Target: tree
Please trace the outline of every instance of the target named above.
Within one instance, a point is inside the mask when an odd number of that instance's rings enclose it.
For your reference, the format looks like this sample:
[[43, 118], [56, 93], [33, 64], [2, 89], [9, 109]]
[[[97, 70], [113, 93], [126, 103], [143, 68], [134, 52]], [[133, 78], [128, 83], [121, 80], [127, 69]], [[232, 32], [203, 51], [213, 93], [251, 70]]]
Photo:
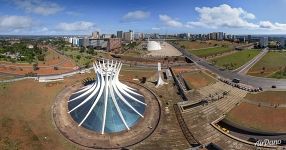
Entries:
[[34, 63], [36, 64], [33, 64], [33, 69], [34, 71], [39, 70], [38, 63]]
[[82, 56], [78, 55], [77, 54], [76, 59], [80, 59], [81, 57]]
[[82, 53], [86, 50], [82, 47], [81, 47], [79, 52]]
[[87, 52], [88, 54], [92, 54], [93, 56], [94, 52], [94, 49], [93, 48], [89, 48]]
[[54, 66], [54, 70], [58, 70], [60, 69], [56, 66]]
[[44, 61], [45, 60], [45, 56], [46, 55], [42, 54], [38, 56], [38, 60], [40, 61]]

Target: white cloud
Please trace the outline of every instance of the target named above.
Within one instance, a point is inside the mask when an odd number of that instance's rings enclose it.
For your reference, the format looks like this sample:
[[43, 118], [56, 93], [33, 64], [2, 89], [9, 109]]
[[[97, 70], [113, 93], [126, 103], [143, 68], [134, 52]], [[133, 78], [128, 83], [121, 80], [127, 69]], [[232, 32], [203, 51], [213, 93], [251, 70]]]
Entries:
[[269, 30], [282, 30], [286, 31], [286, 24], [279, 23], [277, 22], [273, 23], [269, 21], [261, 21], [258, 23], [253, 23], [249, 21], [252, 20], [256, 19], [255, 15], [241, 8], [235, 8], [230, 6], [226, 4], [223, 4], [217, 7], [201, 7], [203, 8], [196, 7], [195, 9], [199, 14], [199, 20], [197, 21], [191, 21], [187, 22], [185, 26], [188, 27], [194, 27], [215, 28], [223, 27], [232, 28], [241, 28], [250, 29]]
[[51, 32], [48, 28], [37, 22], [31, 18], [27, 16], [0, 16], [0, 34], [18, 34], [35, 35], [40, 35], [51, 34]]
[[150, 16], [150, 12], [143, 11], [139, 10], [135, 11], [129, 12], [127, 14], [123, 16], [123, 20], [126, 21], [137, 21], [146, 19]]
[[32, 19], [30, 17], [24, 16], [0, 16], [0, 30], [16, 30], [28, 28], [32, 27], [33, 23]]
[[171, 27], [177, 27], [175, 28], [183, 27], [183, 23], [180, 22], [174, 19], [167, 15], [159, 15], [159, 18], [166, 26]]
[[262, 21], [259, 23], [259, 27], [262, 29], [277, 30], [286, 30], [286, 24], [279, 23], [275, 22], [277, 23], [273, 23], [269, 21]]
[[57, 4], [49, 1], [39, 0], [12, 0], [12, 2], [20, 8], [25, 10], [26, 12], [38, 14], [43, 15], [50, 15], [55, 14], [60, 11], [64, 9]]
[[275, 23], [268, 21], [252, 22], [256, 20], [256, 16], [252, 13], [248, 12], [242, 8], [238, 8], [232, 7], [226, 4], [223, 4], [216, 7], [200, 7], [202, 8], [196, 7], [195, 10], [199, 13], [199, 17], [197, 21], [181, 22], [176, 19], [174, 19], [167, 15], [159, 15], [159, 18], [166, 26], [171, 27], [182, 28], [180, 27], [191, 28], [198, 27], [215, 29], [218, 28], [233, 28], [259, 30], [267, 30], [286, 31], [286, 24], [275, 22]]
[[57, 27], [58, 30], [67, 31], [90, 31], [97, 30], [96, 25], [94, 23], [85, 21], [80, 21], [76, 22], [70, 23], [63, 22], [58, 24]]
[[255, 24], [248, 21], [248, 20], [255, 19], [255, 15], [244, 10], [245, 9], [239, 8], [233, 8], [227, 4], [223, 4], [217, 7], [201, 7], [203, 8], [196, 7], [195, 9], [199, 14], [199, 20], [197, 21], [192, 21], [188, 22], [188, 25], [193, 26], [200, 26], [212, 28], [222, 27], [235, 28], [258, 28], [259, 26]]

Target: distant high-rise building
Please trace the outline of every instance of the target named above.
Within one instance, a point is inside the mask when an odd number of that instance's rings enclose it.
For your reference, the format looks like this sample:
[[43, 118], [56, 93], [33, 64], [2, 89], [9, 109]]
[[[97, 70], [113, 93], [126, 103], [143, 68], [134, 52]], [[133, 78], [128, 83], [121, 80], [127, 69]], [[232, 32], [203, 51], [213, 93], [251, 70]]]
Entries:
[[108, 41], [107, 41], [103, 39], [89, 39], [89, 45], [91, 48], [102, 49], [106, 49], [107, 47]]
[[100, 49], [108, 51], [110, 51], [118, 49], [122, 48], [121, 47], [121, 39], [119, 38], [107, 38], [103, 39], [89, 39], [89, 46], [93, 48]]
[[187, 39], [189, 38], [188, 33], [180, 33], [182, 34], [178, 34], [179, 39], [180, 38]]
[[83, 47], [84, 39], [83, 38], [79, 38], [78, 45], [79, 46]]
[[213, 32], [208, 34], [208, 39], [211, 40], [223, 40], [225, 36], [226, 35], [222, 32]]
[[263, 48], [268, 46], [268, 37], [261, 37], [259, 43], [260, 47], [262, 47]]
[[126, 42], [130, 42], [134, 41], [134, 34], [132, 30], [128, 31], [130, 32], [124, 32], [123, 35], [123, 40]]
[[101, 38], [111, 38], [113, 36], [110, 34], [103, 34], [102, 33]]
[[85, 37], [84, 38], [80, 38], [79, 41], [78, 47], [79, 46], [84, 47], [88, 47], [89, 45], [89, 38]]
[[210, 39], [212, 40], [216, 40], [217, 38], [217, 36], [215, 32], [211, 33], [210, 34]]
[[72, 37], [72, 42], [73, 46], [79, 46], [79, 38], [75, 37], [73, 39]]
[[73, 39], [74, 38], [70, 37], [68, 42], [71, 43], [73, 42]]
[[123, 38], [123, 31], [117, 31], [117, 38]]
[[100, 38], [100, 35], [98, 31], [94, 31], [96, 32], [92, 32], [92, 37], [93, 39], [97, 39]]
[[224, 33], [222, 32], [217, 32], [216, 35], [216, 40], [223, 40], [224, 36]]
[[159, 33], [154, 33], [153, 38], [157, 39], [161, 38], [160, 37]]
[[139, 40], [144, 38], [144, 34], [139, 32], [135, 32], [137, 33], [134, 33], [134, 38], [135, 40]]
[[247, 41], [248, 41], [249, 44], [251, 41], [251, 37], [252, 39], [251, 35], [248, 35]]
[[284, 37], [280, 37], [282, 38], [278, 38], [280, 39], [278, 40], [280, 48], [285, 48], [285, 38]]

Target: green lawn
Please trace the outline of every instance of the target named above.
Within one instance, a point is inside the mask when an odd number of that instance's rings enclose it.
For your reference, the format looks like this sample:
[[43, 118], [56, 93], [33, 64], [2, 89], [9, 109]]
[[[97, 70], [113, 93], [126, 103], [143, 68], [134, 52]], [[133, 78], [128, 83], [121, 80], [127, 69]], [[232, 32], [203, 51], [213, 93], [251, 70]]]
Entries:
[[230, 70], [234, 70], [234, 69], [238, 68], [246, 63], [256, 56], [261, 51], [257, 50], [244, 50], [242, 51], [241, 51], [234, 53], [230, 55], [225, 56], [218, 58], [217, 58], [211, 61], [217, 66], [222, 67]]
[[107, 57], [108, 54], [100, 52], [101, 51], [94, 50], [94, 54], [90, 54], [86, 52], [88, 51], [81, 52], [78, 49], [66, 48], [64, 52], [64, 54], [72, 59], [76, 62], [77, 66], [84, 67], [87, 65], [90, 65], [96, 58], [103, 57], [103, 58]]
[[194, 49], [198, 49], [212, 47], [214, 46], [214, 44], [205, 42], [203, 41], [177, 41], [178, 43], [178, 45], [185, 47], [185, 48], [190, 50]]
[[189, 50], [189, 52], [199, 57], [206, 57], [215, 55], [220, 54], [231, 51], [232, 49], [228, 47], [212, 47], [214, 48], [209, 48], [197, 50]]
[[186, 40], [182, 40], [180, 41], [174, 41], [177, 45], [181, 46], [189, 50], [201, 49], [214, 47], [218, 46], [219, 47], [227, 46], [232, 47], [230, 46], [235, 46], [239, 45], [238, 43], [234, 43], [227, 41], [218, 41], [214, 40], [202, 41], [199, 40], [195, 41]]
[[286, 78], [285, 68], [286, 66], [286, 52], [268, 52], [264, 57], [249, 70], [248, 74], [250, 75], [262, 77], [279, 78]]

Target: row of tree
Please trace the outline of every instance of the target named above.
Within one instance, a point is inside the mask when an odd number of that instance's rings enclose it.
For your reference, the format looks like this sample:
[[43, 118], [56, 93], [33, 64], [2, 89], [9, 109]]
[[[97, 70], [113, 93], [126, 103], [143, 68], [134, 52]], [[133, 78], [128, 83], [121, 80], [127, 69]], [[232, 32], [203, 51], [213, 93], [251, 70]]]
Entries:
[[[29, 43], [28, 43], [24, 41], [23, 42], [21, 41], [18, 43], [12, 43], [5, 41], [0, 41], [0, 54], [2, 59], [8, 61], [14, 61], [12, 62], [18, 61], [22, 61], [32, 63], [32, 62], [36, 62], [37, 60], [42, 61], [44, 61], [45, 57], [45, 54], [47, 50], [46, 48], [40, 48], [37, 44], [33, 45], [33, 48], [28, 48]], [[4, 54], [8, 54], [17, 56], [16, 58], [12, 58], [9, 56]]]

